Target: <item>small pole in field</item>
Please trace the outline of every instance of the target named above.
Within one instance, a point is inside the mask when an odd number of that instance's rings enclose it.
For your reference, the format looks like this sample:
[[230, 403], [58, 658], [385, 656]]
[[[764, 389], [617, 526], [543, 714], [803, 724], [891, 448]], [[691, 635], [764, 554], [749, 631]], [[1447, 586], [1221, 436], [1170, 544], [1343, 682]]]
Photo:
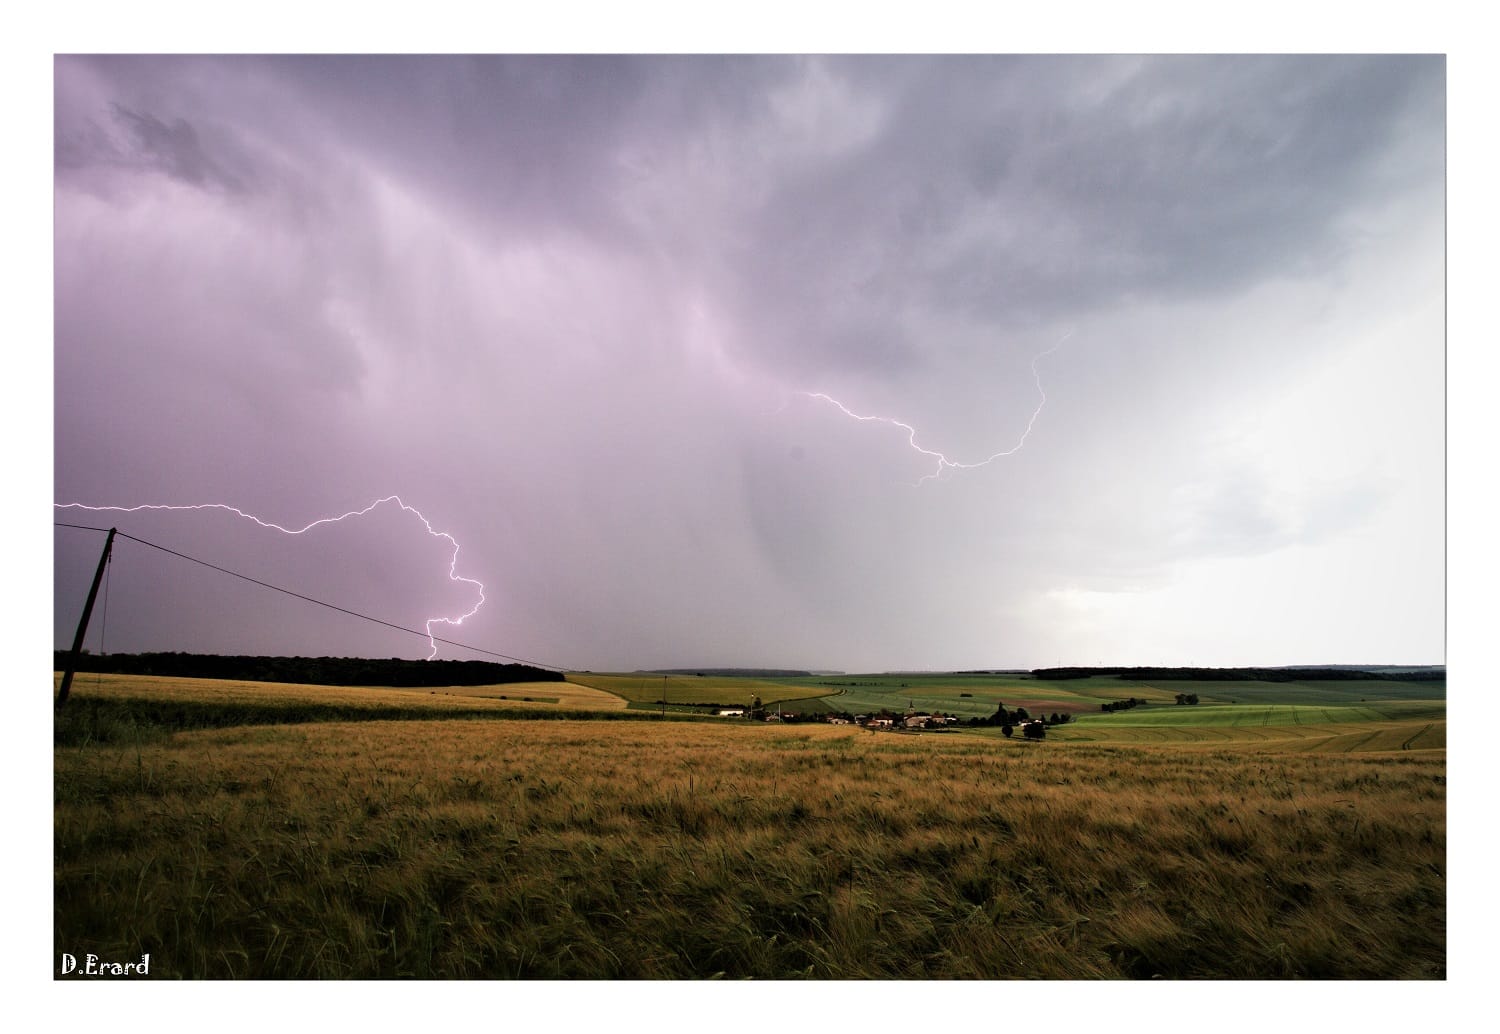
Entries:
[[92, 610], [94, 606], [103, 575], [110, 558], [113, 543], [117, 529], [111, 527], [108, 532], [98, 565], [84, 607], [59, 690], [56, 704], [59, 708], [66, 702], [77, 666]]

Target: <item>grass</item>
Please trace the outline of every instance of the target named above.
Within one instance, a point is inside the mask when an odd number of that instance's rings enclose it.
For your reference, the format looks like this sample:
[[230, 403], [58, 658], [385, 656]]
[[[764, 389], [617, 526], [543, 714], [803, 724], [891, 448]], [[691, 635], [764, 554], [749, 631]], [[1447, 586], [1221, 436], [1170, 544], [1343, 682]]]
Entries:
[[[63, 744], [54, 750], [55, 939], [60, 950], [123, 958], [152, 953], [152, 976], [212, 978], [1151, 978], [1442, 978], [1446, 972], [1445, 751], [1305, 749], [1303, 739], [1184, 742], [1187, 747], [1072, 741], [1070, 735], [1272, 731], [1291, 737], [1313, 725], [1110, 725], [1132, 711], [1056, 729], [1043, 744], [964, 734], [898, 736], [831, 727], [697, 721], [601, 721], [503, 721], [499, 702], [428, 699], [421, 718], [190, 729], [143, 738]], [[1380, 736], [1403, 722], [1369, 720], [1351, 726]], [[167, 685], [163, 697], [191, 696], [194, 686]]]

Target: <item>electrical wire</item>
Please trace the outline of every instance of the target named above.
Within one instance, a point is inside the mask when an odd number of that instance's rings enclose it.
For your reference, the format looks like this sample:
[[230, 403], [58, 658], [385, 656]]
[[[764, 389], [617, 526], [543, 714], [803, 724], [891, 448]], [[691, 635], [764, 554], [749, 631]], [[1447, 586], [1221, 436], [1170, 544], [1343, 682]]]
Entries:
[[[406, 627], [302, 594], [180, 552], [116, 529], [117, 536], [189, 561], [219, 572], [286, 595], [395, 630], [419, 636], [433, 641], [514, 662], [561, 672], [569, 670], [564, 667], [526, 659], [431, 635], [427, 632]], [[54, 526], [108, 533], [109, 529], [54, 521]]]

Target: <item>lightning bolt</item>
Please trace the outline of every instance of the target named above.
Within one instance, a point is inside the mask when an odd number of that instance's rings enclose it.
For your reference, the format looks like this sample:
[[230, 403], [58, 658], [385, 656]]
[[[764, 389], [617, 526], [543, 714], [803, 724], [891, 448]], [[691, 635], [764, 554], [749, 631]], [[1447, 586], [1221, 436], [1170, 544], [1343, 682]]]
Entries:
[[433, 631], [434, 624], [448, 624], [456, 627], [479, 611], [486, 599], [483, 584], [478, 580], [457, 575], [456, 569], [460, 547], [452, 535], [435, 530], [429, 520], [417, 509], [407, 504], [397, 495], [389, 495], [378, 499], [362, 509], [349, 511], [337, 516], [320, 518], [300, 528], [288, 528], [223, 503], [212, 503], [188, 505], [146, 504], [131, 507], [113, 506], [95, 506], [78, 503], [53, 504], [58, 509], [79, 509], [94, 512], [113, 512], [222, 510], [254, 522], [262, 527], [290, 535], [302, 535], [316, 527], [366, 515], [384, 504], [394, 502], [400, 509], [417, 517], [431, 536], [447, 540], [453, 549], [449, 569], [449, 580], [475, 586], [480, 598], [472, 609], [457, 617], [435, 617], [425, 620], [430, 649], [428, 660], [437, 654], [437, 644]]
[[1016, 453], [1023, 447], [1044, 407], [1047, 399], [1037, 366], [1039, 361], [1059, 348], [1074, 333], [1070, 329], [1055, 343], [1032, 358], [1030, 366], [1039, 396], [1039, 401], [1018, 440], [1011, 447], [974, 462], [962, 462], [951, 459], [942, 452], [923, 447], [917, 440], [918, 431], [914, 426], [892, 417], [856, 413], [839, 400], [825, 393], [800, 391], [796, 394], [831, 404], [847, 416], [857, 421], [882, 423], [897, 427], [907, 432], [908, 445], [915, 451], [935, 461], [935, 470], [916, 481], [916, 485], [938, 478], [948, 469], [975, 469]]

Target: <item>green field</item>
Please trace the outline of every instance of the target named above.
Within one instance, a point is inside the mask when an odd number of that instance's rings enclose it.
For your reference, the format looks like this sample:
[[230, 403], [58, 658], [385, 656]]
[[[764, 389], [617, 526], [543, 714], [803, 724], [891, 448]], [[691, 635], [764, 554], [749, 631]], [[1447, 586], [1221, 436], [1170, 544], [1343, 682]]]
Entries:
[[[1178, 692], [1197, 693], [1203, 702], [1332, 704], [1408, 700], [1442, 701], [1446, 699], [1446, 683], [1442, 681], [1348, 680], [1273, 682], [1247, 681], [1210, 681], [1141, 683], [1124, 680], [1109, 680], [1118, 684], [1162, 692], [1169, 701]], [[1144, 697], [1146, 693], [1134, 692], [1137, 697]], [[1130, 696], [1133, 692], [1128, 691], [1121, 695]]]
[[1147, 690], [1105, 677], [1062, 681], [1043, 681], [1024, 676], [929, 674], [906, 675], [862, 674], [779, 681], [801, 692], [824, 692], [831, 708], [850, 714], [892, 710], [939, 711], [964, 717], [984, 717], [994, 713], [999, 702], [1012, 709], [1020, 705], [1030, 710], [1097, 710], [1098, 704], [1130, 695], [1171, 702], [1174, 692]]
[[1446, 748], [1446, 719], [1428, 703], [1417, 702], [1402, 716], [1404, 708], [1314, 707], [1300, 705], [1207, 707], [1128, 711], [1110, 715], [1088, 716], [1048, 731], [1048, 740], [1064, 743], [1104, 743], [1124, 745], [1202, 746], [1263, 751], [1316, 751], [1329, 753], [1442, 750]]
[[[1342, 680], [1290, 682], [1166, 680], [1150, 682], [1106, 676], [1061, 680], [1040, 680], [1027, 675], [861, 674], [775, 680], [795, 694], [823, 691], [831, 708], [848, 713], [868, 713], [886, 709], [892, 711], [939, 711], [964, 717], [993, 715], [997, 703], [1034, 712], [1065, 711], [1075, 715], [1099, 713], [1100, 704], [1133, 697], [1155, 704], [1174, 705], [1176, 694], [1197, 694], [1201, 702], [1196, 708], [1202, 724], [1217, 724], [1221, 719], [1208, 717], [1209, 706], [1220, 703], [1283, 705], [1301, 704], [1346, 707], [1368, 703], [1377, 709], [1423, 703], [1442, 711], [1446, 690], [1445, 682], [1365, 680]], [[1117, 712], [1115, 718], [1136, 712]]]

